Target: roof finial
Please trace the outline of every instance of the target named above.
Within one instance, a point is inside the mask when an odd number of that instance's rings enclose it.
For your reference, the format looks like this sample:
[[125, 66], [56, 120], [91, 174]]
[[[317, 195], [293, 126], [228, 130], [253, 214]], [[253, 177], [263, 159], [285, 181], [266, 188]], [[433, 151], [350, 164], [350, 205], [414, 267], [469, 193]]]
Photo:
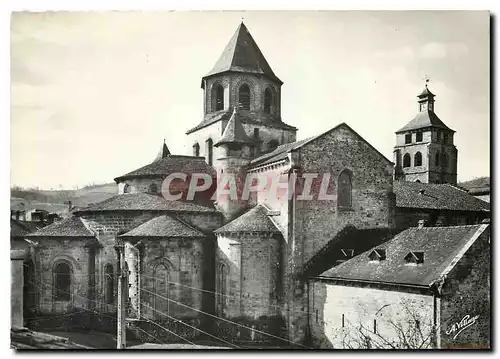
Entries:
[[425, 75], [425, 87], [427, 88], [428, 85], [426, 84], [428, 84], [430, 80], [429, 76]]
[[242, 15], [241, 19], [241, 23], [245, 22], [244, 21], [244, 17]]

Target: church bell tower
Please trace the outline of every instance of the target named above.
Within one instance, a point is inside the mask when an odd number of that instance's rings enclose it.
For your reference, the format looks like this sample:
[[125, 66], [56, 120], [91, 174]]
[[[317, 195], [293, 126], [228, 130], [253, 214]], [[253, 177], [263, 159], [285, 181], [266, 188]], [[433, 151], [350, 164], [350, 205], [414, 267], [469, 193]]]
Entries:
[[418, 112], [415, 118], [402, 128], [396, 132], [396, 144], [394, 148], [395, 176], [396, 180], [412, 181], [426, 183], [444, 183], [457, 184], [457, 159], [458, 151], [454, 144], [454, 131], [444, 124], [435, 113], [435, 95], [429, 90], [426, 79], [426, 85], [422, 92], [417, 96]]

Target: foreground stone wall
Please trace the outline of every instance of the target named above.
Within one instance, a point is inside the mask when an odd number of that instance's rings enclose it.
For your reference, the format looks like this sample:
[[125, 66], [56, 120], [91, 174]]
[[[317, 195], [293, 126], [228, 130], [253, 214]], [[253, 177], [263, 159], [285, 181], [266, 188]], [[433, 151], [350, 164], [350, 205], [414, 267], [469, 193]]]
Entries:
[[[354, 286], [348, 284], [344, 285], [312, 280], [309, 287], [309, 316], [310, 334], [313, 345], [319, 348], [349, 349], [404, 348], [408, 349], [408, 345], [427, 348], [432, 346], [433, 310], [433, 296], [413, 292]], [[407, 338], [401, 338], [400, 329], [407, 333]]]

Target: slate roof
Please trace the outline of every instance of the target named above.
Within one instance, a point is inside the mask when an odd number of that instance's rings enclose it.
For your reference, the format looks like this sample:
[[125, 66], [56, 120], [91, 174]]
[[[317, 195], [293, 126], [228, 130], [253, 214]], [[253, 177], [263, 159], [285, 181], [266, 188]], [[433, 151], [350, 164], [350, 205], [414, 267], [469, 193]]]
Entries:
[[130, 194], [121, 194], [110, 198], [103, 201], [75, 211], [79, 213], [92, 212], [115, 211], [176, 211], [199, 212], [215, 212], [216, 210], [212, 202], [202, 204], [192, 201], [173, 201], [167, 200], [162, 196], [145, 193], [132, 193]]
[[393, 190], [396, 196], [396, 207], [429, 209], [463, 211], [471, 211], [490, 212], [490, 204], [471, 195], [466, 191], [453, 186], [449, 184], [435, 184], [401, 181], [393, 181]]
[[416, 115], [416, 117], [396, 132], [396, 134], [407, 131], [426, 128], [431, 127], [443, 129], [450, 131], [455, 132], [445, 125], [433, 111], [428, 110], [422, 111]]
[[187, 174], [194, 173], [207, 173], [216, 176], [216, 172], [214, 168], [206, 163], [204, 157], [187, 156], [179, 155], [168, 155], [165, 157], [157, 160], [147, 165], [121, 176], [114, 179], [117, 183], [125, 179], [155, 176], [162, 176], [166, 177], [167, 175], [175, 172], [179, 172]]
[[155, 161], [160, 160], [168, 156], [169, 155], [171, 155], [171, 153], [166, 144], [165, 139], [164, 142], [158, 154], [155, 159]]
[[257, 205], [242, 215], [233, 220], [222, 227], [214, 231], [216, 233], [248, 232], [250, 232], [282, 233], [280, 231], [272, 221], [267, 214], [268, 210], [262, 205]]
[[341, 123], [333, 128], [318, 135], [310, 137], [306, 139], [278, 146], [274, 151], [267, 153], [254, 159], [250, 162], [250, 166], [255, 166], [255, 167], [278, 161], [287, 158], [289, 152], [296, 150], [309, 143], [317, 139], [322, 136], [339, 129], [339, 128], [344, 127], [350, 131], [363, 141], [389, 163], [393, 163], [388, 159], [355, 131], [349, 126], [345, 123]]
[[483, 187], [474, 187], [469, 189], [468, 192], [470, 194], [475, 196], [478, 195], [486, 195], [491, 193], [491, 189], [490, 186], [485, 186]]
[[429, 90], [427, 85], [426, 85], [421, 94], [418, 95], [419, 98], [428, 97], [435, 97], [435, 95]]
[[[255, 119], [251, 113], [245, 112], [239, 112], [239, 119], [241, 123], [253, 125], [262, 125], [264, 124], [269, 127], [288, 130], [297, 130], [297, 128], [293, 126], [289, 125], [285, 123], [277, 116], [267, 115], [266, 118], [271, 118], [271, 121], [265, 121], [265, 119], [260, 121]], [[204, 119], [196, 126], [186, 131], [186, 134], [189, 134], [199, 129], [213, 124], [219, 121], [228, 121], [232, 115], [232, 110], [223, 110], [212, 113], [209, 113], [205, 115]]]
[[31, 232], [30, 230], [19, 221], [11, 218], [10, 222], [11, 230], [11, 237], [23, 237], [27, 234]]
[[[223, 52], [212, 69], [204, 78], [214, 75], [230, 71], [257, 74], [263, 75], [281, 84], [283, 83], [274, 73], [247, 28], [242, 22], [238, 27], [236, 31], [223, 51]], [[204, 85], [202, 80], [202, 89]]]
[[235, 106], [233, 113], [230, 118], [224, 130], [223, 134], [219, 140], [214, 144], [217, 146], [224, 144], [230, 143], [234, 143], [243, 144], [252, 142], [248, 137], [244, 129], [239, 120], [239, 116]]
[[298, 141], [280, 145], [276, 149], [272, 151], [262, 155], [254, 159], [250, 162], [250, 166], [257, 166], [263, 165], [285, 159], [288, 157], [288, 153], [292, 151], [299, 148], [306, 143], [318, 136], [314, 136]]
[[189, 237], [204, 237], [205, 235], [201, 232], [193, 228], [180, 220], [171, 217], [167, 215], [161, 215], [150, 220], [142, 224], [126, 233], [121, 235], [120, 237], [180, 237], [184, 238]]
[[86, 227], [81, 218], [73, 216], [53, 223], [37, 231], [26, 236], [27, 237], [93, 237], [96, 235], [91, 230]]
[[[391, 240], [354, 257], [323, 273], [320, 277], [337, 279], [402, 284], [429, 286], [439, 279], [444, 270], [451, 264], [453, 260], [467, 244], [486, 229], [488, 224], [467, 226], [411, 228], [399, 233]], [[405, 257], [410, 251], [417, 252], [424, 252], [424, 264], [414, 266], [406, 264]], [[373, 249], [386, 249], [386, 260], [370, 262], [369, 256]]]

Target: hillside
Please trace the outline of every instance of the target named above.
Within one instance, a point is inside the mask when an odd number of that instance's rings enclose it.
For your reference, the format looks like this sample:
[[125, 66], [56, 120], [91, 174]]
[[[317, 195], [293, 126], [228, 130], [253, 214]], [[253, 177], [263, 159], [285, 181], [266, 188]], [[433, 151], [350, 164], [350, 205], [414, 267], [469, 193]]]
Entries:
[[485, 177], [478, 177], [471, 180], [458, 183], [458, 186], [468, 189], [482, 187], [489, 187], [490, 185], [490, 177], [483, 176]]
[[40, 190], [16, 188], [11, 188], [11, 208], [23, 208], [27, 211], [35, 208], [46, 210], [50, 212], [63, 213], [68, 211], [68, 202], [71, 201], [72, 206], [84, 207], [90, 204], [100, 202], [117, 194], [117, 187], [115, 183], [107, 183], [105, 184], [89, 186], [76, 190]]

